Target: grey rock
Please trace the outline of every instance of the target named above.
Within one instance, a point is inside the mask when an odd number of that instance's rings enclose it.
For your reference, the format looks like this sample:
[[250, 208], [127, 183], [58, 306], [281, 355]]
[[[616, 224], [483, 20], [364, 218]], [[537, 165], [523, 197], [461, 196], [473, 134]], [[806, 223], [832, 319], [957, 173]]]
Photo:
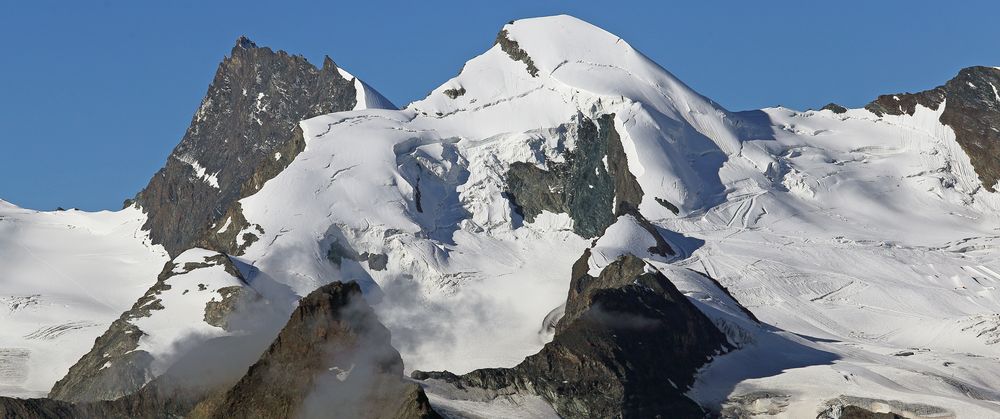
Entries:
[[369, 268], [377, 271], [381, 271], [385, 270], [388, 264], [388, 255], [381, 253], [377, 254], [370, 254], [368, 258], [368, 264]]
[[527, 72], [533, 77], [537, 77], [539, 69], [535, 65], [533, 61], [526, 51], [520, 48], [519, 44], [515, 41], [509, 39], [509, 35], [506, 30], [502, 30], [497, 36], [495, 43], [500, 45], [501, 49], [510, 56], [510, 58], [516, 61], [520, 61], [525, 63], [527, 67]]
[[619, 135], [614, 127], [614, 115], [608, 114], [594, 121], [579, 114], [575, 142], [576, 148], [567, 152], [565, 162], [546, 162], [546, 169], [541, 169], [532, 164], [517, 162], [510, 166], [506, 175], [507, 190], [505, 194], [514, 208], [525, 220], [531, 222], [543, 211], [568, 214], [574, 222], [574, 233], [586, 238], [598, 237], [622, 215], [632, 215], [651, 235], [658, 243], [648, 251], [666, 257], [675, 253], [653, 224], [647, 221], [638, 209], [643, 197], [643, 190], [628, 168], [628, 162]]
[[[643, 192], [627, 169], [627, 163], [617, 159], [625, 157], [623, 151], [619, 157], [615, 150], [621, 150], [620, 138], [614, 128], [613, 115], [606, 115], [595, 121], [580, 115], [578, 119], [574, 150], [567, 152], [565, 162], [546, 162], [546, 169], [541, 169], [533, 164], [516, 162], [511, 165], [506, 175], [507, 195], [514, 207], [530, 223], [543, 211], [568, 214], [574, 221], [574, 232], [583, 237], [599, 237], [623, 210], [637, 208]], [[613, 208], [616, 196], [620, 198], [617, 202], [617, 208]], [[606, 157], [608, 162], [607, 169], [604, 163]]]
[[457, 89], [448, 89], [442, 92], [445, 94], [445, 95], [452, 99], [455, 99], [465, 94], [467, 90], [463, 87], [461, 87]]
[[847, 112], [847, 108], [832, 102], [822, 107], [821, 110], [829, 110], [837, 114], [842, 114]]
[[[918, 403], [910, 403], [894, 400], [887, 400], [843, 395], [825, 402], [823, 410], [817, 415], [817, 419], [901, 419], [909, 417], [954, 417], [954, 413], [940, 407]], [[876, 412], [876, 410], [890, 410], [887, 412]]]
[[[178, 373], [175, 367], [134, 393], [110, 401], [73, 402], [51, 399], [20, 399], [0, 397], [0, 417], [9, 418], [225, 418], [234, 417], [279, 418], [295, 417], [406, 418], [438, 418], [421, 387], [404, 379], [401, 357], [391, 346], [388, 330], [378, 322], [372, 309], [365, 303], [357, 283], [332, 283], [318, 289], [303, 299], [277, 337], [249, 369], [244, 366], [240, 376], [219, 378], [210, 365], [196, 364], [199, 373], [191, 381], [191, 371]], [[214, 348], [226, 357], [224, 349], [235, 343], [229, 342]]]
[[[235, 202], [253, 192], [291, 162], [304, 146], [298, 126], [299, 121], [322, 114], [353, 109], [356, 100], [354, 83], [342, 77], [333, 61], [327, 57], [321, 68], [316, 68], [304, 58], [258, 46], [241, 37], [229, 56], [220, 65], [204, 99], [184, 137], [168, 158], [166, 164], [135, 198], [135, 203], [150, 215], [145, 227], [154, 243], [161, 244], [174, 256], [189, 248], [205, 236], [208, 228], [222, 220]], [[218, 188], [205, 180], [214, 175]]]

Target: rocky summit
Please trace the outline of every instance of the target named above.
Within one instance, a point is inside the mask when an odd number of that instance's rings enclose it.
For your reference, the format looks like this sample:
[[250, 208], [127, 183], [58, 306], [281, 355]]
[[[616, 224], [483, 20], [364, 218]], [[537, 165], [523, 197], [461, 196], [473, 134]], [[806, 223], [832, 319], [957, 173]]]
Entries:
[[205, 235], [206, 229], [218, 221], [235, 202], [252, 193], [291, 162], [305, 145], [297, 126], [299, 121], [323, 114], [354, 109], [357, 105], [357, 88], [353, 79], [347, 79], [328, 56], [319, 69], [302, 57], [260, 46], [242, 36], [221, 64], [184, 137], [170, 155], [165, 165], [133, 200], [148, 216], [146, 224], [153, 242], [162, 245], [173, 255], [192, 246]]

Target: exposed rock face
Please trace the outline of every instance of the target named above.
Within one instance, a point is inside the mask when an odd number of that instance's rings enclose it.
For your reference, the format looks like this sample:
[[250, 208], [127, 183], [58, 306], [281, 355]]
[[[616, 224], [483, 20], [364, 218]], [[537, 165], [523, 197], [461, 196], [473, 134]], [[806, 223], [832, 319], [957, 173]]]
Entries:
[[195, 404], [204, 397], [207, 391], [203, 387], [191, 388], [179, 385], [166, 377], [161, 377], [136, 393], [125, 396], [115, 400], [75, 403], [48, 398], [32, 399], [21, 399], [0, 397], [0, 417], [24, 419], [89, 418], [99, 419], [157, 419], [185, 417]]
[[511, 165], [506, 176], [508, 195], [517, 211], [530, 223], [543, 211], [568, 214], [574, 221], [574, 232], [583, 237], [597, 237], [623, 213], [636, 213], [643, 194], [641, 188], [629, 170], [619, 135], [614, 127], [614, 115], [605, 115], [595, 121], [580, 115], [576, 130], [575, 149], [566, 153], [565, 163], [546, 161], [547, 169], [543, 170], [530, 163], [515, 163]]
[[[568, 214], [574, 222], [574, 232], [582, 237], [591, 238], [599, 236], [622, 215], [631, 214], [656, 241], [657, 245], [649, 249], [651, 253], [667, 256], [675, 253], [658, 231], [638, 210], [643, 197], [642, 189], [628, 167], [628, 163], [620, 137], [614, 126], [614, 115], [603, 115], [595, 121], [580, 115], [576, 130], [575, 149], [566, 153], [565, 162], [546, 161], [546, 171], [528, 163], [513, 163], [506, 174], [507, 194], [514, 208], [526, 221], [531, 222], [543, 211]], [[658, 198], [660, 203], [676, 212], [676, 207]]]
[[918, 104], [931, 109], [937, 109], [940, 105], [945, 104], [945, 108], [940, 117], [940, 122], [952, 128], [956, 135], [956, 140], [969, 157], [976, 172], [986, 190], [993, 192], [1000, 177], [1000, 92], [1000, 69], [978, 66], [962, 69], [957, 76], [943, 85], [930, 90], [911, 94], [882, 95], [864, 107], [879, 115], [913, 115]]
[[219, 222], [235, 201], [252, 193], [291, 162], [305, 145], [297, 122], [317, 115], [353, 109], [356, 101], [355, 84], [341, 76], [334, 62], [327, 57], [319, 70], [302, 57], [257, 46], [246, 38], [240, 38], [229, 56], [221, 63], [204, 99], [184, 137], [169, 157], [165, 165], [136, 197], [135, 202], [150, 215], [146, 225], [154, 242], [162, 245], [174, 256], [187, 249], [204, 236], [207, 228]]
[[476, 387], [494, 391], [498, 396], [522, 392], [537, 394], [547, 400], [561, 416], [568, 418], [644, 418], [701, 417], [706, 413], [683, 394], [694, 381], [694, 374], [710, 357], [730, 348], [724, 335], [659, 272], [648, 270], [645, 261], [630, 255], [609, 264], [597, 279], [586, 274], [589, 251], [574, 266], [574, 274], [564, 316], [559, 322], [554, 339], [537, 354], [529, 357], [516, 367], [477, 370], [459, 377], [446, 373], [414, 373], [414, 377], [443, 379], [461, 386]]
[[831, 102], [821, 108], [821, 110], [829, 110], [837, 114], [842, 114], [847, 112], [846, 108], [840, 105]]
[[527, 67], [527, 72], [533, 77], [537, 77], [539, 69], [535, 65], [533, 61], [526, 51], [520, 48], [518, 42], [510, 39], [509, 34], [506, 30], [501, 30], [496, 39], [495, 43], [500, 45], [501, 49], [506, 53], [514, 60], [524, 62]]
[[443, 93], [447, 96], [452, 99], [455, 99], [459, 97], [465, 95], [466, 91], [464, 87], [460, 87], [462, 88], [454, 89], [448, 89], [443, 91]]
[[296, 417], [409, 418], [436, 417], [419, 386], [402, 380], [403, 365], [399, 353], [391, 347], [389, 331], [378, 322], [372, 309], [364, 303], [360, 287], [354, 282], [347, 284], [335, 283], [322, 287], [303, 299], [285, 327], [271, 346], [239, 382], [224, 394], [204, 402], [194, 411], [192, 417], [228, 418], [233, 417], [285, 418]]

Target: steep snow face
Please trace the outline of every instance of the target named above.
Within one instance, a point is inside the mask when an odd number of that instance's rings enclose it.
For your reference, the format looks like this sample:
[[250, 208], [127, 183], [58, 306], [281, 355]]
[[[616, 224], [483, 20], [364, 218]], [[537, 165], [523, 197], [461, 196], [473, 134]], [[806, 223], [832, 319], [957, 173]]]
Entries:
[[153, 376], [161, 374], [180, 356], [190, 349], [188, 336], [195, 335], [208, 339], [226, 335], [226, 331], [222, 324], [210, 324], [208, 312], [212, 304], [223, 304], [227, 297], [226, 288], [241, 289], [244, 285], [242, 280], [226, 270], [223, 264], [212, 261], [213, 257], [224, 256], [212, 251], [195, 248], [183, 253], [173, 260], [173, 268], [164, 282], [166, 286], [147, 303], [146, 315], [128, 319], [129, 323], [137, 327], [142, 333], [135, 350], [148, 352], [155, 361], [150, 367]]
[[394, 104], [366, 83], [354, 76], [350, 73], [343, 69], [338, 67], [338, 70], [342, 77], [349, 80], [353, 80], [356, 96], [356, 101], [353, 110], [376, 109], [399, 109]]
[[155, 279], [168, 257], [162, 247], [151, 245], [146, 232], [140, 230], [146, 218], [138, 209], [130, 208], [117, 212], [90, 213], [78, 211], [41, 212], [22, 209], [3, 202], [0, 206], [0, 334], [0, 394], [19, 396], [43, 396], [91, 346], [99, 335], [140, 297]]

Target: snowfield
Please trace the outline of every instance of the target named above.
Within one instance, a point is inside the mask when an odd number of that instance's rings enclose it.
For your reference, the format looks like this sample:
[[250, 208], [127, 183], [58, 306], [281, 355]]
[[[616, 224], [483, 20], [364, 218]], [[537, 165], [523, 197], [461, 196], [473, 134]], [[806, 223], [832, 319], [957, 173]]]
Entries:
[[[483, 367], [512, 367], [553, 338], [545, 320], [560, 316], [574, 262], [590, 248], [589, 270], [593, 276], [623, 253], [636, 254], [675, 283], [740, 348], [705, 365], [688, 396], [707, 407], [780, 417], [812, 417], [846, 399], [872, 410], [936, 417], [1000, 417], [1000, 196], [985, 190], [951, 129], [937, 120], [948, 103], [934, 109], [919, 107], [913, 116], [878, 116], [864, 109], [802, 112], [784, 108], [732, 113], [698, 94], [616, 36], [569, 16], [520, 20], [503, 27], [502, 41], [466, 64], [460, 74], [402, 110], [364, 109], [321, 116], [301, 122], [307, 146], [284, 171], [240, 203], [248, 225], [242, 232], [260, 236], [234, 260], [254, 268], [253, 290], [290, 313], [297, 297], [336, 280], [357, 280], [391, 334], [408, 370], [448, 370], [459, 374]], [[36, 213], [0, 203], [0, 294], [9, 307], [1, 326], [0, 380], [4, 394], [41, 394], [106, 326], [146, 290], [167, 260], [162, 250], [149, 244], [140, 229], [144, 216], [134, 208], [115, 213]], [[649, 252], [656, 243], [633, 215], [620, 216], [600, 237], [579, 237], [569, 214], [544, 212], [529, 222], [514, 211], [505, 181], [512, 163], [564, 163], [576, 148], [578, 124], [592, 123], [610, 114], [631, 171], [643, 191], [639, 212], [657, 227], [676, 254], [668, 257]], [[222, 333], [199, 318], [209, 295], [174, 287], [162, 298], [166, 309], [138, 326], [151, 335], [140, 344], [167, 368], [178, 340], [193, 345]], [[434, 407], [475, 417], [553, 417], [554, 411], [533, 397], [491, 400], [430, 385], [427, 390]], [[204, 275], [212, 290], [242, 284], [216, 266], [176, 276]], [[364, 84], [357, 103], [385, 100]], [[41, 327], [61, 327], [50, 340], [35, 338]], [[180, 256], [192, 261], [212, 253], [196, 248]], [[233, 228], [228, 219], [217, 231]]]
[[75, 210], [44, 212], [23, 209], [0, 201], [0, 313], [0, 392], [6, 396], [39, 397], [47, 394], [53, 383], [64, 376], [71, 365], [90, 349], [97, 337], [141, 296], [154, 281], [168, 258], [161, 246], [150, 244], [146, 232], [141, 230], [146, 215], [133, 208], [115, 212], [89, 213]]

